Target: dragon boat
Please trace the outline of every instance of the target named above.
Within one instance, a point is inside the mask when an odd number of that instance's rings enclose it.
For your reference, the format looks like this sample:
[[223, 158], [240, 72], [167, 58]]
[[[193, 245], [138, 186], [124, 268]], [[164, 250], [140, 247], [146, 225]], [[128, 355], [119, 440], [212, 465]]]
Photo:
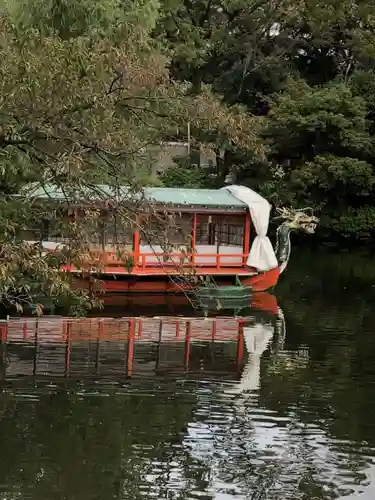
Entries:
[[[285, 208], [278, 210], [279, 225], [276, 232], [276, 243], [274, 248], [267, 234], [270, 220], [271, 204], [252, 189], [234, 184], [220, 189], [146, 188], [133, 211], [137, 213], [136, 222], [132, 227], [113, 224], [110, 213], [117, 206], [131, 203], [127, 186], [119, 187], [114, 194], [109, 186], [97, 186], [96, 192], [102, 193], [97, 198], [91, 193], [67, 199], [64, 191], [54, 186], [47, 186], [32, 191], [27, 195], [37, 202], [66, 204], [66, 214], [79, 218], [89, 200], [100, 213], [101, 225], [97, 235], [90, 242], [91, 255], [95, 255], [96, 264], [86, 265], [84, 269], [69, 263], [62, 268], [66, 271], [73, 274], [79, 286], [90, 286], [91, 281], [97, 278], [105, 292], [165, 292], [178, 292], [189, 290], [203, 283], [214, 283], [215, 287], [239, 285], [243, 288], [249, 288], [254, 292], [270, 290], [276, 285], [281, 274], [286, 268], [291, 250], [290, 234], [293, 230], [313, 234], [319, 220], [313, 214], [311, 209], [294, 210]], [[59, 239], [44, 225], [42, 238], [37, 238], [30, 232], [27, 241], [41, 244], [45, 251], [53, 252], [66, 243], [63, 236]], [[163, 230], [146, 231], [145, 227], [157, 229], [161, 219], [166, 222]], [[159, 238], [163, 232], [163, 243]]]

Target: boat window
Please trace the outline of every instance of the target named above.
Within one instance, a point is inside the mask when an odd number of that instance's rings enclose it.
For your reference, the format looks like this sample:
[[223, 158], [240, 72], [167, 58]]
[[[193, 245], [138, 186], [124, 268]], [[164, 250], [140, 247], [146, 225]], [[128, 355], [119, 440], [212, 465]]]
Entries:
[[214, 215], [210, 216], [203, 216], [199, 215], [198, 218], [197, 225], [196, 244], [200, 245], [237, 246], [242, 246], [243, 244], [245, 222], [244, 217], [238, 216], [226, 216], [226, 217]]
[[27, 241], [42, 241], [65, 242], [69, 237], [69, 220], [65, 210], [55, 210], [51, 208], [50, 216], [41, 215], [38, 218], [38, 214], [28, 220], [25, 226], [25, 229], [21, 231], [21, 238]]
[[238, 246], [243, 246], [244, 230], [244, 218], [240, 217], [225, 217], [222, 221], [220, 226], [219, 239], [219, 245], [225, 245], [232, 246], [230, 245]]
[[50, 221], [47, 219], [43, 219], [40, 221], [34, 222], [28, 230], [22, 232], [22, 238], [29, 241], [47, 241], [52, 238], [50, 238]]
[[104, 228], [104, 241], [105, 247], [113, 248], [114, 247], [129, 247], [129, 249], [132, 249], [133, 243], [133, 225], [129, 222], [123, 219], [120, 214], [113, 213], [111, 214], [107, 214], [106, 216]]
[[198, 215], [197, 219], [196, 234], [196, 245], [216, 245], [218, 242], [220, 219], [217, 215]]
[[[80, 241], [81, 244], [84, 244], [93, 249], [103, 249], [104, 245], [104, 236], [105, 220], [102, 212], [94, 208], [77, 208], [72, 211], [65, 212], [61, 219], [61, 224], [55, 223], [50, 229], [49, 239], [53, 241], [57, 241], [61, 242], [78, 238], [84, 238], [84, 241]], [[74, 220], [76, 224], [73, 232], [69, 232], [69, 221], [71, 221]]]
[[189, 247], [191, 244], [191, 239], [193, 220], [192, 214], [174, 213], [172, 214], [154, 214], [142, 217], [141, 223], [142, 229], [140, 240], [141, 245], [156, 245], [164, 248]]
[[80, 229], [86, 236], [86, 243], [90, 248], [95, 249], [103, 249], [104, 245], [104, 225], [105, 227], [104, 217], [102, 212], [96, 209], [84, 208], [77, 210], [73, 216], [78, 224]]
[[168, 244], [175, 248], [179, 246], [191, 247], [191, 239], [193, 222], [193, 218], [191, 214], [174, 214], [172, 222], [168, 227], [167, 232]]
[[58, 218], [52, 222], [53, 221], [49, 221], [48, 229], [45, 233], [46, 235], [43, 239], [48, 241], [52, 241], [60, 243], [66, 242], [69, 238], [70, 234], [69, 233], [69, 221], [65, 215], [61, 217], [63, 218]]

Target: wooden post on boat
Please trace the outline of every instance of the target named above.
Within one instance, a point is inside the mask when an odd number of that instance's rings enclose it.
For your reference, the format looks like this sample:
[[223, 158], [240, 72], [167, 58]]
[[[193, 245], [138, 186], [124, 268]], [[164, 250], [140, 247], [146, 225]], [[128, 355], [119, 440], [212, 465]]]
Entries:
[[134, 318], [129, 320], [129, 332], [128, 343], [127, 364], [127, 376], [130, 377], [132, 376], [133, 366], [134, 351], [135, 339], [135, 322]]
[[133, 234], [133, 269], [137, 269], [139, 266], [140, 246], [140, 233], [138, 225], [140, 221], [140, 219], [138, 215], [136, 218], [136, 222], [137, 226]]
[[195, 261], [196, 247], [196, 243], [197, 223], [197, 216], [198, 215], [194, 214], [193, 219], [192, 237], [191, 246], [191, 260], [193, 268], [195, 267]]
[[245, 221], [244, 239], [243, 244], [243, 265], [245, 265], [250, 251], [250, 236], [251, 218], [250, 213], [247, 213]]
[[187, 320], [186, 324], [185, 337], [185, 357], [184, 361], [185, 371], [188, 371], [189, 365], [190, 353], [191, 343], [190, 345], [191, 339], [191, 320]]
[[238, 320], [238, 327], [237, 346], [237, 350], [236, 357], [237, 367], [238, 369], [241, 365], [243, 360], [244, 350], [244, 327], [243, 320]]

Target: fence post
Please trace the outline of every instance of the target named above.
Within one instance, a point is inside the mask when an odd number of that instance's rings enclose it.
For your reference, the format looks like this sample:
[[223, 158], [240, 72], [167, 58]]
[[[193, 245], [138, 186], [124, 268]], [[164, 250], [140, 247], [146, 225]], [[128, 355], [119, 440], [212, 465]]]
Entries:
[[180, 335], [180, 320], [178, 319], [176, 320], [176, 324], [175, 335], [176, 339], [178, 339]]
[[127, 366], [127, 376], [130, 377], [132, 376], [133, 368], [134, 349], [135, 339], [135, 321], [134, 319], [130, 319], [129, 324], [129, 332], [128, 345]]
[[23, 339], [26, 340], [27, 338], [28, 331], [27, 324], [27, 320], [25, 320], [23, 324]]
[[96, 347], [95, 366], [95, 375], [98, 375], [99, 370], [100, 356], [100, 346], [102, 330], [102, 323], [100, 318], [99, 321], [97, 332]]
[[7, 332], [8, 322], [6, 322], [1, 325], [1, 343], [5, 345], [7, 341]]
[[189, 367], [190, 354], [191, 342], [191, 320], [187, 320], [186, 324], [185, 337], [185, 357], [184, 362], [185, 370], [187, 371]]
[[70, 368], [71, 350], [71, 342], [72, 324], [71, 320], [67, 320], [67, 322], [65, 322], [66, 336], [66, 342], [65, 363], [65, 376], [68, 377], [69, 375]]
[[236, 357], [237, 367], [239, 368], [242, 363], [243, 359], [244, 351], [244, 327], [243, 320], [238, 320], [238, 327], [237, 346], [237, 350]]
[[8, 323], [7, 321], [1, 325], [1, 340], [0, 351], [1, 355], [0, 368], [1, 368], [0, 373], [2, 373], [2, 377], [5, 381], [6, 373], [6, 351], [7, 333], [7, 329]]
[[218, 319], [214, 318], [212, 324], [212, 342], [216, 341], [215, 340], [217, 328], [217, 323], [216, 325], [217, 320]]
[[35, 326], [34, 345], [34, 350], [33, 369], [33, 376], [35, 376], [36, 375], [37, 367], [38, 346], [38, 335], [39, 323], [37, 318], [36, 321]]
[[160, 359], [160, 352], [162, 340], [163, 322], [162, 318], [161, 320], [160, 318], [159, 323], [158, 344], [157, 350], [156, 363], [156, 371], [159, 367]]

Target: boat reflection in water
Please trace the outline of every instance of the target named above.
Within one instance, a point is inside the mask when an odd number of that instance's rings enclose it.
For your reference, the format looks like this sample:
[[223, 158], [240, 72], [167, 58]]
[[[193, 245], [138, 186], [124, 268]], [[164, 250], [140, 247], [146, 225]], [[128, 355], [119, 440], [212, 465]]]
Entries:
[[[285, 326], [283, 316], [273, 295], [263, 293], [254, 298], [250, 308], [241, 310], [241, 316], [232, 317], [220, 311], [203, 311], [200, 318], [189, 302], [181, 297], [170, 297], [155, 304], [156, 297], [106, 297], [105, 316], [74, 319], [60, 316], [48, 316], [41, 318], [15, 318], [1, 324], [1, 368], [0, 378], [4, 383], [27, 377], [35, 380], [108, 381], [122, 383], [128, 378], [158, 376], [177, 378], [182, 375], [194, 378], [222, 376], [236, 380], [241, 379], [237, 390], [258, 388], [259, 382], [260, 357], [269, 346], [271, 350], [277, 349], [283, 341], [285, 334]], [[135, 316], [123, 316], [130, 308]], [[156, 316], [156, 307], [163, 312]]]

